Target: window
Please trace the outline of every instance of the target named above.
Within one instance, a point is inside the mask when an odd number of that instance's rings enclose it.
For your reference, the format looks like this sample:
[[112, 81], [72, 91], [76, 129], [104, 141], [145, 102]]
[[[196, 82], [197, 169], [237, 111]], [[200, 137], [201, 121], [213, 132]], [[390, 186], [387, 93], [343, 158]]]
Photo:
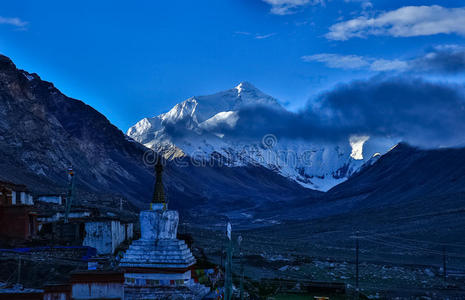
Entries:
[[146, 282], [147, 282], [147, 286], [156, 286], [160, 285], [160, 281], [159, 280], [147, 279]]
[[184, 285], [184, 280], [181, 279], [179, 280], [174, 281], [176, 282], [176, 285]]
[[131, 285], [135, 284], [135, 278], [126, 278], [126, 282], [127, 284], [131, 284]]

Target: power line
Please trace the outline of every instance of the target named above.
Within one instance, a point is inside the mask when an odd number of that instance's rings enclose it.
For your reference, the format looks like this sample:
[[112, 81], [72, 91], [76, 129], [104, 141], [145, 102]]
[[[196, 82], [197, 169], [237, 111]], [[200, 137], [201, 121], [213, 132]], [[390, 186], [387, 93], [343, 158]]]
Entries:
[[[398, 237], [386, 234], [375, 233], [367, 231], [362, 231], [365, 233], [369, 233], [371, 236], [365, 235], [358, 238], [377, 240], [371, 242], [381, 241], [385, 243], [391, 243], [386, 245], [399, 248], [410, 248], [410, 250], [421, 250], [425, 252], [429, 252], [431, 254], [437, 254], [441, 255], [443, 253], [439, 250], [430, 249], [413, 245], [403, 244], [399, 246], [398, 241], [387, 241], [379, 237], [385, 237], [395, 239], [404, 240], [409, 242], [424, 243], [429, 243], [435, 245], [445, 247], [443, 246], [460, 247], [465, 247], [465, 245], [460, 245], [445, 243], [440, 243], [421, 240], [418, 240]], [[451, 253], [453, 257], [460, 258], [465, 258], [465, 255]], [[355, 237], [350, 237], [353, 238]]]
[[378, 234], [380, 233], [374, 235], [389, 237], [395, 239], [403, 240], [408, 241], [422, 243], [431, 244], [441, 246], [447, 246], [456, 247], [465, 248], [465, 245], [455, 244], [448, 243], [444, 243], [429, 241], [413, 239], [400, 237], [398, 236], [394, 236], [386, 234]]
[[[412, 245], [402, 245], [395, 242], [394, 242], [372, 237], [368, 237], [364, 236], [366, 237], [361, 237], [362, 239], [375, 243], [396, 248], [400, 248], [406, 250], [410, 250], [415, 251], [415, 250], [434, 255], [443, 255], [442, 251], [425, 248]], [[458, 254], [454, 253], [449, 253], [449, 256], [457, 258], [465, 258], [465, 256], [463, 255]]]

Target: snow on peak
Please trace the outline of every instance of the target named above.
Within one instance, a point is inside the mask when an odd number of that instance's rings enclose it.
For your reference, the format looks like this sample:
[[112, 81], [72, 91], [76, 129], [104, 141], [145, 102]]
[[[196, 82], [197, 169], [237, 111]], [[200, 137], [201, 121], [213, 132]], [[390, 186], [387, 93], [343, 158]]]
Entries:
[[177, 104], [168, 112], [164, 114], [160, 115], [161, 119], [166, 122], [172, 123], [176, 123], [178, 121], [182, 120], [191, 119], [197, 122], [196, 117], [196, 112], [198, 104], [197, 100], [194, 98], [190, 98], [178, 104]]
[[238, 94], [241, 94], [242, 91], [247, 90], [258, 90], [252, 84], [246, 81], [242, 82], [233, 89], [236, 89], [238, 92]]
[[245, 107], [261, 105], [265, 105], [272, 108], [283, 109], [277, 100], [270, 96], [265, 94], [256, 88], [251, 84], [247, 82], [243, 82], [234, 88], [213, 94], [214, 95], [200, 96], [192, 97], [178, 104], [167, 113], [162, 115], [164, 120], [168, 122], [171, 121], [175, 122], [188, 116], [199, 123], [206, 121], [217, 114], [222, 112], [233, 111], [237, 111]]
[[23, 72], [23, 75], [30, 81], [34, 80], [34, 76], [26, 72]]
[[170, 124], [181, 126], [185, 129], [196, 131], [200, 129], [206, 130], [216, 124], [222, 123], [230, 127], [234, 127], [238, 119], [237, 111], [245, 107], [257, 105], [264, 105], [278, 109], [283, 109], [276, 99], [263, 93], [248, 82], [242, 82], [237, 86], [228, 90], [205, 96], [197, 96], [189, 98], [175, 105], [172, 109], [167, 112], [151, 118], [144, 118], [133, 126], [127, 130], [127, 134], [135, 140], [144, 144], [153, 144], [155, 139], [166, 138], [166, 134], [163, 133], [165, 125]]
[[198, 125], [202, 128], [206, 130], [209, 130], [213, 128], [218, 128], [219, 126], [217, 125], [222, 124], [226, 125], [230, 128], [234, 128], [239, 118], [237, 111], [228, 111], [224, 112], [221, 112], [208, 119], [200, 124]]
[[349, 141], [351, 148], [352, 146], [352, 151], [350, 155], [353, 159], [358, 160], [363, 160], [363, 147], [365, 143], [371, 137], [367, 136], [363, 136], [353, 135], [354, 136], [350, 136]]

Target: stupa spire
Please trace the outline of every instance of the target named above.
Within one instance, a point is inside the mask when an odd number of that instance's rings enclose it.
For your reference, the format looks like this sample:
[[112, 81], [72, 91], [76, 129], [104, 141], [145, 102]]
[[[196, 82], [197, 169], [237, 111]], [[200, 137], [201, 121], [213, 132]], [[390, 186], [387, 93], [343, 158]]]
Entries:
[[166, 208], [166, 202], [164, 188], [162, 179], [163, 167], [162, 163], [161, 162], [161, 157], [160, 160], [159, 158], [155, 167], [156, 175], [156, 179], [155, 183], [153, 196], [152, 198], [151, 209], [160, 205], [161, 203], [163, 206], [163, 210], [167, 209]]

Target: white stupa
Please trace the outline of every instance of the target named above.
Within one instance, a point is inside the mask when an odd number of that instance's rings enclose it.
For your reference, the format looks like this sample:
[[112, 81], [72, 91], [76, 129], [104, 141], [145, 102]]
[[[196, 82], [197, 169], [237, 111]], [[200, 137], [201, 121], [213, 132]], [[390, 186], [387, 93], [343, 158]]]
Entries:
[[124, 271], [125, 282], [124, 286], [125, 294], [125, 299], [200, 299], [209, 292], [208, 287], [195, 283], [191, 277], [191, 270], [196, 261], [190, 250], [184, 241], [176, 239], [179, 220], [179, 215], [177, 211], [167, 209], [162, 181], [163, 166], [159, 162], [156, 167], [157, 175], [153, 200], [151, 204], [151, 209], [140, 213], [141, 238], [132, 243], [120, 262], [120, 266]]

